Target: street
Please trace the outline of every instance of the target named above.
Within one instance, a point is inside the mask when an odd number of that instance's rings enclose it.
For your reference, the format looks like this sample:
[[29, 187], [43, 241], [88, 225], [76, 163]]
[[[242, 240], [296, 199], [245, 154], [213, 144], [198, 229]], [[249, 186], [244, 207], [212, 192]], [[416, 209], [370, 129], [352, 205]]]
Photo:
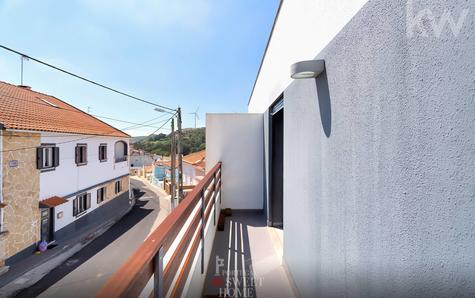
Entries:
[[44, 277], [37, 283], [31, 287], [20, 292], [16, 297], [92, 297], [110, 277], [142, 243], [150, 233], [170, 212], [170, 206], [169, 199], [138, 179], [133, 178], [131, 182], [131, 187], [140, 189], [136, 204], [132, 210], [106, 232]]

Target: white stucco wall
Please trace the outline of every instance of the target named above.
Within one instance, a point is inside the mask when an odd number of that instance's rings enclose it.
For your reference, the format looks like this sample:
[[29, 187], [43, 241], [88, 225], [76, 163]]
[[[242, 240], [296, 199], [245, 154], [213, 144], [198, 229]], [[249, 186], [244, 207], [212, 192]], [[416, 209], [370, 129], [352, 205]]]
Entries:
[[299, 61], [313, 59], [317, 53], [321, 51], [348, 22], [368, 0], [284, 0], [282, 4], [278, 18], [265, 57], [248, 106], [248, 111], [252, 113], [263, 113], [278, 97], [290, 83], [290, 65]]
[[151, 166], [153, 163], [155, 161], [153, 156], [149, 155], [130, 155], [129, 158], [131, 167], [136, 167]]
[[[54, 209], [55, 213], [54, 226], [54, 231], [57, 231], [78, 219], [73, 214], [73, 201], [75, 197], [70, 197], [67, 202], [55, 207]], [[99, 204], [97, 202], [97, 191], [101, 187], [96, 187], [86, 191], [91, 194], [91, 207], [84, 212], [84, 215], [93, 211], [97, 208], [109, 202], [109, 200], [105, 200]], [[59, 219], [57, 215], [62, 212], [62, 217]]]
[[211, 169], [217, 162], [222, 161], [222, 177], [223, 181], [222, 186], [222, 207], [236, 209], [263, 209], [264, 185], [264, 158], [263, 119], [262, 114], [207, 114], [206, 121], [206, 164], [207, 170]]
[[[55, 196], [65, 196], [100, 183], [129, 173], [129, 165], [127, 161], [118, 163], [114, 163], [114, 146], [116, 141], [122, 140], [128, 143], [127, 139], [100, 136], [87, 138], [88, 136], [79, 135], [71, 136], [63, 136], [48, 132], [42, 134], [41, 143], [55, 143], [60, 149], [60, 164], [54, 171], [46, 172], [40, 174], [40, 200]], [[75, 148], [77, 143], [87, 143], [87, 149], [88, 161], [87, 165], [77, 166], [75, 162]], [[98, 146], [103, 143], [107, 143], [107, 162], [100, 162], [98, 156]]]
[[192, 165], [186, 162], [183, 162], [183, 181], [184, 185], [193, 185], [198, 183], [197, 178], [198, 175], [196, 174], [202, 174], [201, 177], [201, 179], [204, 175]]

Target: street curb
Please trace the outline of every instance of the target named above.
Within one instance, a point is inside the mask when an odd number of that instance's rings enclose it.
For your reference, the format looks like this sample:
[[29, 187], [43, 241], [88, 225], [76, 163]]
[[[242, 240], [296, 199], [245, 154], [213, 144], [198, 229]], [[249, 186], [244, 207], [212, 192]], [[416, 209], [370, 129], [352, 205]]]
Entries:
[[90, 243], [103, 234], [108, 230], [123, 217], [130, 212], [135, 204], [135, 199], [132, 199], [127, 210], [120, 215], [108, 221], [97, 229], [89, 233], [87, 233], [79, 239], [78, 243], [72, 246], [67, 245], [63, 247], [63, 251], [59, 252], [48, 260], [38, 265], [10, 282], [1, 288], [0, 289], [0, 298], [13, 297], [20, 291], [33, 285], [54, 269], [60, 265]]

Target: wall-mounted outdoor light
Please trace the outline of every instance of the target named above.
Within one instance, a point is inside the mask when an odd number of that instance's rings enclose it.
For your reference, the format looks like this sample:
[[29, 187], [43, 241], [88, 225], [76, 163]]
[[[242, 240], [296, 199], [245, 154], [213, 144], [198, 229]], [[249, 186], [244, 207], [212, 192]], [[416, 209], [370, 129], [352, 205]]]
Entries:
[[310, 60], [306, 61], [302, 61], [295, 63], [291, 65], [291, 78], [296, 79], [300, 79], [315, 78], [322, 73], [325, 69], [325, 61], [323, 60]]

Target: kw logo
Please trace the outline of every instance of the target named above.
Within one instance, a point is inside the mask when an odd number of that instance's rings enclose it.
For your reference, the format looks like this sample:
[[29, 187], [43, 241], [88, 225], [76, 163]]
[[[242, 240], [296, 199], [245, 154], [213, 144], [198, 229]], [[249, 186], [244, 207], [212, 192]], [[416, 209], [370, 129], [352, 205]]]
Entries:
[[406, 6], [407, 37], [412, 38], [415, 34], [419, 34], [424, 37], [429, 37], [428, 28], [426, 27], [431, 27], [433, 33], [436, 38], [439, 38], [447, 25], [448, 24], [454, 37], [456, 37], [460, 34], [463, 25], [469, 13], [469, 9], [463, 9], [460, 14], [456, 22], [450, 10], [445, 9], [438, 21], [437, 18], [430, 8], [421, 9], [416, 15], [414, 12], [414, 0], [408, 0]]

